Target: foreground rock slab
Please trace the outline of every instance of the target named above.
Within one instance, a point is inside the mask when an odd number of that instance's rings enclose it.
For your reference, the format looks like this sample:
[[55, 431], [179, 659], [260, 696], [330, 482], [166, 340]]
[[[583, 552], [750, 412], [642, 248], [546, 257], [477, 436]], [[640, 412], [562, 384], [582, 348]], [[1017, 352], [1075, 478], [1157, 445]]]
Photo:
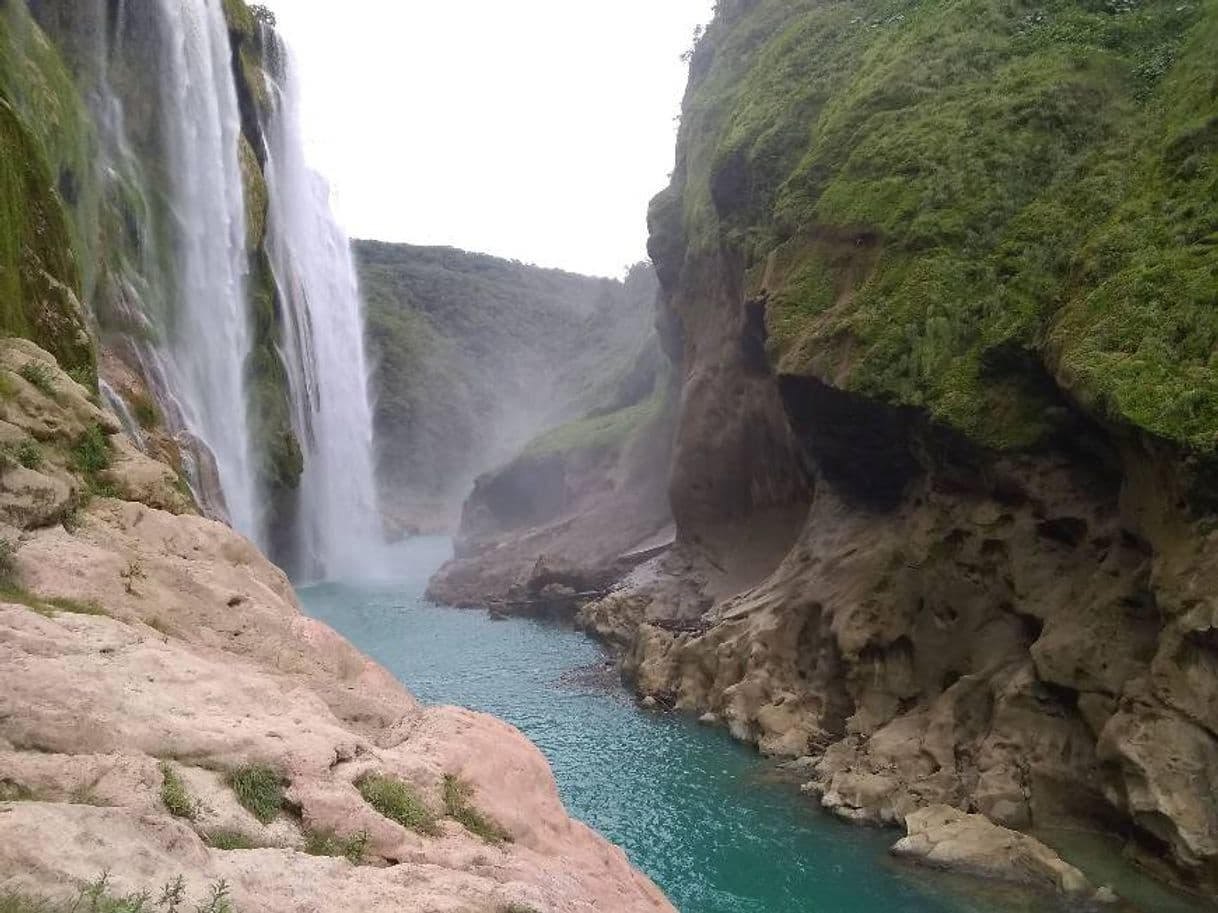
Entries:
[[[5, 582], [0, 598], [0, 893], [63, 900], [105, 871], [115, 896], [160, 889], [182, 876], [190, 910], [223, 880], [234, 913], [295, 913], [325, 910], [485, 913], [529, 910], [538, 913], [675, 913], [657, 888], [631, 868], [623, 852], [566, 814], [545, 758], [517, 730], [488, 716], [452, 708], [422, 708], [395, 679], [327, 627], [300, 614], [289, 580], [247, 541], [219, 522], [160, 509], [169, 500], [150, 462], [119, 441], [116, 422], [90, 404], [88, 392], [27, 347], [0, 349], [0, 370], [18, 371], [8, 360], [38, 357], [53, 371], [45, 393], [25, 386], [2, 412], [15, 437], [37, 434], [45, 452], [40, 473], [0, 470], [0, 504], [42, 503], [28, 487], [56, 480], [65, 507], [57, 512], [8, 510], [0, 524]], [[366, 775], [390, 778], [411, 791], [432, 825], [411, 830], [373, 809], [356, 785]], [[254, 817], [229, 785], [232, 773], [252, 765], [275, 772], [284, 796], [269, 816]], [[74, 473], [71, 453], [79, 438], [101, 434], [110, 455], [105, 488], [89, 493], [89, 480]], [[491, 839], [451, 808], [451, 785], [461, 784], [463, 799], [510, 838]], [[308, 855], [327, 844], [360, 847], [351, 857]], [[174, 815], [165, 796], [172, 777], [183, 794]]]

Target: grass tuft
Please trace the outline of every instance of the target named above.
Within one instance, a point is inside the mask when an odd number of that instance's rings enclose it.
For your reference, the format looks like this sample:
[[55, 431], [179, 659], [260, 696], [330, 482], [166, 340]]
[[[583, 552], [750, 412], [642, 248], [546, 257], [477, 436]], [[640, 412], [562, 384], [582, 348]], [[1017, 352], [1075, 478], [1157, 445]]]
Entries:
[[164, 805], [171, 815], [190, 820], [197, 818], [200, 803], [190, 793], [185, 783], [169, 763], [162, 761], [159, 766], [163, 779], [161, 791], [161, 798]]
[[365, 801], [383, 816], [407, 828], [426, 835], [433, 836], [440, 834], [434, 814], [423, 802], [412, 787], [397, 779], [378, 775], [366, 775], [354, 783]]
[[305, 852], [310, 855], [319, 856], [340, 857], [345, 858], [354, 865], [360, 865], [365, 859], [371, 837], [366, 830], [344, 837], [339, 837], [333, 828], [307, 830]]
[[109, 443], [102, 428], [94, 423], [81, 437], [71, 451], [71, 467], [87, 477], [92, 477], [111, 466], [112, 458]]
[[512, 841], [512, 835], [500, 824], [471, 805], [469, 801], [473, 791], [470, 785], [451, 775], [444, 775], [444, 798], [446, 814], [455, 820], [472, 833], [490, 844], [497, 845]]
[[227, 781], [241, 805], [263, 824], [268, 824], [276, 818], [284, 803], [284, 792], [282, 777], [267, 765], [251, 764], [242, 767], [229, 774]]
[[259, 846], [255, 840], [246, 834], [236, 831], [219, 830], [207, 833], [205, 837], [206, 842], [214, 849], [224, 851], [231, 851], [255, 849]]
[[29, 361], [20, 368], [20, 376], [41, 392], [50, 397], [55, 397], [57, 393], [54, 378], [54, 373], [50, 366], [40, 361]]

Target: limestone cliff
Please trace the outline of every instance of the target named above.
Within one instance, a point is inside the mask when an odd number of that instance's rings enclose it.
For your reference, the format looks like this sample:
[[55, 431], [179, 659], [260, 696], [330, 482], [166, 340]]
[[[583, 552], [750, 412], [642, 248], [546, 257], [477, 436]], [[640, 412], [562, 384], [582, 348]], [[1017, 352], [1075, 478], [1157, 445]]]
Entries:
[[[196, 515], [173, 470], [142, 455], [126, 440], [117, 421], [43, 351], [23, 339], [0, 340], [0, 853], [0, 903], [7, 909], [69, 909], [85, 883], [94, 882], [98, 903], [153, 891], [145, 906], [181, 876], [179, 904], [202, 905], [223, 884], [225, 910], [297, 911], [332, 907], [373, 911], [673, 911], [657, 890], [629, 867], [623, 853], [566, 815], [544, 758], [517, 731], [486, 716], [451, 708], [423, 708], [390, 676], [329, 629], [300, 615], [287, 577], [230, 528]], [[132, 901], [104, 909], [145, 909]]]
[[810, 791], [844, 818], [894, 823], [921, 806], [949, 804], [1017, 827], [1080, 822], [1122, 834], [1136, 857], [1210, 892], [1218, 885], [1218, 756], [1214, 474], [1218, 449], [1213, 323], [1218, 252], [1218, 4], [1191, 3], [824, 2], [820, 0], [729, 0], [694, 49], [673, 181], [651, 207], [651, 245], [670, 319], [680, 334], [680, 395], [670, 491], [678, 545], [582, 614], [584, 624], [618, 643], [641, 689], [717, 718], [770, 753], [808, 758]]

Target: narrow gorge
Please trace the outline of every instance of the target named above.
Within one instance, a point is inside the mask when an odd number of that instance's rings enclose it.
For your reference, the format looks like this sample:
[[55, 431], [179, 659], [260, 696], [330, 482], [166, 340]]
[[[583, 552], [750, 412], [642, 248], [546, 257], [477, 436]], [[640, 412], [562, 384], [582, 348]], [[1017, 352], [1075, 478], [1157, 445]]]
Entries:
[[[717, 0], [693, 38], [670, 178], [645, 212], [648, 257], [609, 279], [431, 243], [349, 239], [314, 161], [318, 120], [305, 95], [317, 44], [292, 47], [287, 13], [237, 0], [0, 0], [0, 913], [236, 913], [341, 910], [447, 913], [1069, 913], [1202, 913], [1218, 904], [1218, 486], [1218, 0]], [[480, 57], [491, 12], [467, 35], [429, 34], [480, 85], [382, 85], [345, 53], [336, 23], [325, 66], [354, 109], [411, 127], [388, 185], [442, 184], [455, 210], [475, 197], [489, 226], [502, 217], [476, 174], [410, 171], [418, 147], [450, 144], [455, 169], [473, 161], [445, 127], [483, 117], [493, 186], [522, 182], [515, 145], [546, 158], [533, 106], [571, 133], [582, 121], [543, 90], [505, 112], [462, 104], [517, 76]], [[537, 212], [514, 211], [522, 237], [550, 219], [548, 188], [531, 187]], [[556, 15], [541, 44], [604, 43]], [[404, 7], [361, 29], [425, 26], [432, 12]], [[605, 112], [606, 134], [643, 148], [617, 109]], [[591, 78], [544, 60], [547, 85]], [[519, 3], [520, 73], [532, 8]], [[647, 71], [644, 43], [619, 66]]]

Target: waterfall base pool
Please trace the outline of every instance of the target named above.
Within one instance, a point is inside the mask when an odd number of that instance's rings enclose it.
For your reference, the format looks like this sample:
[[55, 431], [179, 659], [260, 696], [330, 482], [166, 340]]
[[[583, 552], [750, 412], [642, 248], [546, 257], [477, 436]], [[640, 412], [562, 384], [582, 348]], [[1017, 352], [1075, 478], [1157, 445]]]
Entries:
[[[415, 539], [401, 547], [402, 582], [372, 589], [331, 584], [305, 589], [300, 594], [306, 612], [328, 623], [395, 674], [421, 701], [461, 705], [494, 714], [519, 727], [548, 756], [569, 811], [624, 848], [635, 865], [656, 881], [682, 913], [1048, 913], [1053, 906], [1046, 898], [927, 872], [890, 858], [886, 851], [898, 834], [847, 826], [827, 816], [749, 748], [680, 714], [656, 714], [640, 710], [607, 666], [603, 649], [582, 634], [553, 624], [527, 620], [493, 621], [486, 613], [429, 605], [421, 598], [429, 576], [451, 553], [447, 539]], [[1183, 913], [1197, 908], [1177, 902], [1145, 879], [1129, 873], [1114, 886], [1126, 897], [1137, 897], [1142, 913]]]

